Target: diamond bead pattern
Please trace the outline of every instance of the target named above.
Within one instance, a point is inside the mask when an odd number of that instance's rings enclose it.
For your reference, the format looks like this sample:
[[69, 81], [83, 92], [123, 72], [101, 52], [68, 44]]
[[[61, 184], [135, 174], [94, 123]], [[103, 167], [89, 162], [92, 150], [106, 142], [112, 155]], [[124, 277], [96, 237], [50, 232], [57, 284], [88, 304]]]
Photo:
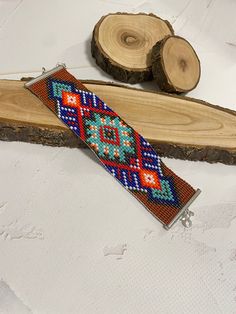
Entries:
[[28, 87], [36, 95], [78, 136], [90, 147], [100, 160], [104, 167], [155, 216], [166, 225], [170, 224], [182, 208], [194, 195], [195, 191], [190, 185], [180, 178], [164, 165], [159, 156], [149, 143], [121, 118], [98, 97], [93, 93], [87, 90], [83, 84], [77, 80], [64, 69], [62, 69]]

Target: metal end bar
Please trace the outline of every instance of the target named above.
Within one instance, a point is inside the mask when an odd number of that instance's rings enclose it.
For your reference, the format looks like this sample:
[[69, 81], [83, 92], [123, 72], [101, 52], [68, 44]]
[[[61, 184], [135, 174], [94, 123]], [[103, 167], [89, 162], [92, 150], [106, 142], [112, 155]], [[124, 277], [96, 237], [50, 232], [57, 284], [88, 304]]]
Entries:
[[28, 87], [37, 82], [47, 77], [64, 68], [66, 67], [63, 65], [59, 65], [57, 66], [52, 69], [48, 71], [43, 72], [42, 74], [37, 77], [33, 79], [28, 82], [26, 82], [24, 86], [27, 87]]
[[199, 190], [198, 188], [195, 193], [192, 197], [185, 205], [178, 214], [168, 225], [164, 225], [164, 228], [168, 230], [177, 222], [188, 208], [199, 195], [201, 192], [200, 188]]

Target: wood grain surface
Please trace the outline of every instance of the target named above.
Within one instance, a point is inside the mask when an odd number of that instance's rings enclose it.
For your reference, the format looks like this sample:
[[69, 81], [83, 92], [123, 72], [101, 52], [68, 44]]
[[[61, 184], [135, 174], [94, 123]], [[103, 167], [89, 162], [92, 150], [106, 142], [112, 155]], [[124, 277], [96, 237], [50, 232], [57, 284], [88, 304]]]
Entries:
[[151, 51], [154, 44], [169, 35], [173, 35], [174, 33], [173, 29], [169, 22], [153, 14], [137, 13], [139, 14], [127, 13], [122, 13], [118, 12], [103, 16], [94, 27], [93, 35], [91, 45], [91, 52], [97, 63], [102, 69], [118, 80], [132, 84], [152, 79], [151, 62]]
[[200, 66], [200, 62], [196, 52], [189, 42], [185, 39], [179, 36], [166, 36], [165, 38], [155, 44], [152, 49], [151, 60], [152, 58], [152, 72], [155, 79], [158, 85], [162, 91], [169, 92], [179, 93], [186, 92], [190, 91], [196, 87], [200, 79], [200, 75], [201, 71]]
[[[227, 164], [236, 164], [236, 112], [198, 100], [184, 97], [136, 89], [99, 81], [82, 81], [87, 87], [101, 98], [129, 124], [151, 142], [158, 153], [164, 156], [193, 160], [204, 160], [210, 162], [221, 162]], [[80, 147], [84, 146], [72, 132], [46, 107], [33, 95], [26, 90], [22, 81], [0, 80], [0, 139], [12, 141], [17, 140], [56, 146]]]

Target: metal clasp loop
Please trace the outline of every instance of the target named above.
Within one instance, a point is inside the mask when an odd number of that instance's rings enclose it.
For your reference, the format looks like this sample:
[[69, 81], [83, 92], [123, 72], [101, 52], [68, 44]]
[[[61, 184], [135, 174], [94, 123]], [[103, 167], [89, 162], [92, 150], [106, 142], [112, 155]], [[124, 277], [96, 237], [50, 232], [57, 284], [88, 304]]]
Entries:
[[188, 209], [186, 209], [186, 210], [182, 216], [181, 221], [184, 227], [189, 228], [193, 225], [192, 224], [191, 217], [194, 216], [194, 212], [193, 212]]
[[[66, 68], [66, 64], [65, 63], [61, 63], [59, 61], [56, 65], [56, 67], [62, 66], [62, 67]], [[42, 74], [44, 74], [46, 72], [46, 68], [44, 67], [42, 67]]]

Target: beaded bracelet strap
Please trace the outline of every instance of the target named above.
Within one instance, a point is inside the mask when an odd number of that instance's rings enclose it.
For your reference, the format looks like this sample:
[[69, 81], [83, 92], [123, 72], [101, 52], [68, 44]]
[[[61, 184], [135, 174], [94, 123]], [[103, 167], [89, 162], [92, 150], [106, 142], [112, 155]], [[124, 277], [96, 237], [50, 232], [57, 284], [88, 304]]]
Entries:
[[200, 192], [200, 190], [195, 190], [186, 182], [175, 174], [163, 163], [158, 155], [147, 141], [130, 126], [100, 99], [67, 71], [64, 66], [60, 65], [25, 84], [25, 87], [33, 93], [49, 108], [55, 113], [60, 120], [64, 123], [80, 138], [86, 143], [99, 159], [104, 167], [109, 172], [135, 197], [168, 229], [180, 218], [185, 222], [185, 225], [190, 222], [189, 218], [192, 213], [187, 209]]

